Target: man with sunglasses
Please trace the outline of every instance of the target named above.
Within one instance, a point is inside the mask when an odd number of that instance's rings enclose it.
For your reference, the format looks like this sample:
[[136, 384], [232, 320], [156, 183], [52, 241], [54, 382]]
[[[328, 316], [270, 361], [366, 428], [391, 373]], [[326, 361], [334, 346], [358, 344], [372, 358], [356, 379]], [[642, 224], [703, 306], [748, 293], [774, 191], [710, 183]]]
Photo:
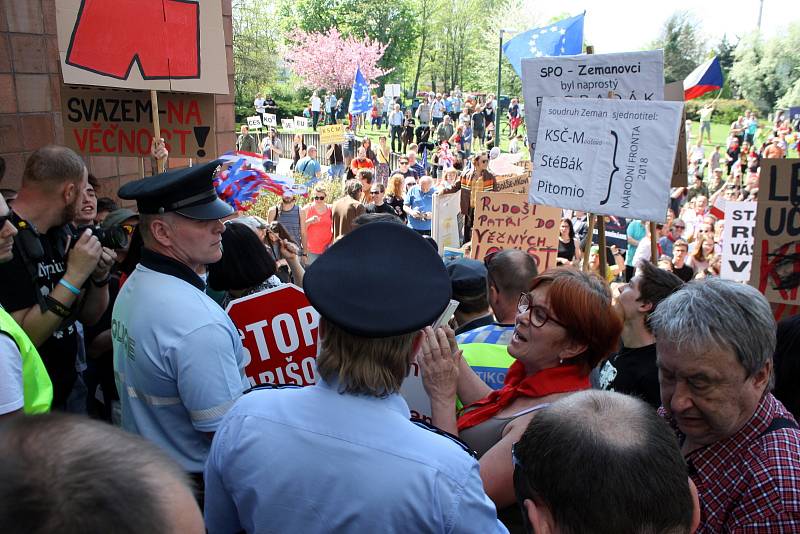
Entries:
[[514, 489], [527, 533], [547, 533], [560, 532], [606, 534], [654, 532], [678, 534], [690, 534], [699, 525], [700, 517], [697, 489], [687, 477], [687, 468], [670, 428], [643, 402], [635, 398], [610, 392], [582, 391], [556, 401], [533, 418], [519, 442], [514, 445], [512, 451]]
[[69, 148], [49, 144], [29, 155], [22, 178], [22, 187], [14, 204], [11, 221], [19, 232], [14, 241], [12, 259], [0, 265], [0, 302], [27, 334], [40, 353], [53, 383], [53, 408], [66, 409], [67, 400], [76, 380], [75, 360], [78, 350], [78, 337], [74, 322], [79, 320], [86, 324], [95, 324], [108, 305], [108, 274], [114, 259], [114, 252], [102, 246], [87, 228], [76, 241], [66, 225], [78, 217], [88, 183], [88, 171], [82, 159]]
[[398, 161], [398, 169], [394, 170], [392, 174], [402, 174], [406, 179], [410, 177], [416, 179], [418, 177], [416, 171], [410, 168], [409, 159], [407, 156], [401, 156]]
[[496, 183], [495, 176], [488, 169], [489, 153], [485, 151], [473, 156], [471, 168], [462, 175], [461, 180], [441, 193], [445, 194], [454, 193], [460, 190], [460, 203], [461, 213], [464, 217], [464, 242], [471, 241], [474, 212], [479, 194], [486, 192], [496, 191]]
[[202, 471], [213, 435], [225, 412], [249, 385], [244, 373], [245, 356], [238, 331], [222, 308], [205, 294], [205, 283], [196, 273], [199, 266], [218, 262], [222, 258], [221, 237], [225, 227], [220, 220], [232, 214], [233, 209], [218, 198], [213, 186], [213, 179], [220, 161], [214, 161], [204, 165], [175, 170], [125, 184], [119, 191], [120, 198], [136, 201], [140, 216], [139, 228], [144, 246], [139, 264], [122, 287], [113, 310], [111, 330], [117, 387], [121, 398], [123, 428], [151, 440], [160, 446], [190, 474], [202, 490]]
[[672, 258], [674, 242], [681, 238], [682, 235], [685, 230], [686, 226], [682, 219], [677, 218], [672, 220], [672, 224], [667, 235], [660, 237], [658, 242], [663, 254], [664, 254]]

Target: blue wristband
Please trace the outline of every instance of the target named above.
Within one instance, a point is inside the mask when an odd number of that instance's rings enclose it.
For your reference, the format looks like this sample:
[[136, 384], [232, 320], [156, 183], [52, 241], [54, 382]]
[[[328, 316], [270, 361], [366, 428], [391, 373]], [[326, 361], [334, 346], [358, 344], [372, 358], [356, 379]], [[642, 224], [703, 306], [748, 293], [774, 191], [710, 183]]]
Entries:
[[61, 278], [58, 283], [66, 288], [72, 293], [77, 296], [81, 293], [80, 289], [74, 286], [74, 285], [62, 278]]

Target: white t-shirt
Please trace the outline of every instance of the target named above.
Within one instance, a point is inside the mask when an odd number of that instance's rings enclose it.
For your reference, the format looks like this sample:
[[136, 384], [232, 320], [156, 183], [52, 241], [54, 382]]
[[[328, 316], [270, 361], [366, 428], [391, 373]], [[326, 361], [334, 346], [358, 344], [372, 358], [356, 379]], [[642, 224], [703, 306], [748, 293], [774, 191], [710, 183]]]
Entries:
[[265, 99], [261, 98], [256, 98], [254, 101], [254, 106], [257, 113], [265, 113], [266, 109], [265, 108]]
[[23, 408], [24, 404], [23, 388], [22, 361], [20, 353], [16, 344], [9, 336], [0, 334], [0, 415], [6, 414]]
[[317, 96], [312, 96], [310, 101], [311, 105], [311, 111], [314, 112], [318, 112], [320, 111], [321, 101], [319, 97]]

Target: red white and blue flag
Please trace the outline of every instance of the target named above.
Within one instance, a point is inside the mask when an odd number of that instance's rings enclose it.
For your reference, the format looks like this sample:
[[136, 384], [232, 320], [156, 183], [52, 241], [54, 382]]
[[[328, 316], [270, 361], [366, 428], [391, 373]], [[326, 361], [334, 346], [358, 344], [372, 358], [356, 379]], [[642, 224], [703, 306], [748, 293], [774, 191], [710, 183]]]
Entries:
[[689, 74], [683, 83], [685, 98], [686, 101], [696, 98], [708, 92], [721, 89], [723, 85], [723, 76], [721, 67], [718, 58], [715, 56], [702, 64]]

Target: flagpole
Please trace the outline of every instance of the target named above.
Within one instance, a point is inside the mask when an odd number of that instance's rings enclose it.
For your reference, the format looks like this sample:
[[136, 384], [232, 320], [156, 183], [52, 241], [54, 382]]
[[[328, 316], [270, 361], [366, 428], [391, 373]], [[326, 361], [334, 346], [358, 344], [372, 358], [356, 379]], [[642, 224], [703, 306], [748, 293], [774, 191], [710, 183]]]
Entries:
[[500, 102], [501, 88], [502, 66], [502, 56], [503, 40], [504, 28], [499, 28], [499, 41], [498, 64], [497, 86], [497, 90], [495, 106], [496, 106], [495, 115], [495, 142], [498, 147], [500, 143], [499, 139], [500, 139], [499, 135], [501, 131], [500, 124]]

